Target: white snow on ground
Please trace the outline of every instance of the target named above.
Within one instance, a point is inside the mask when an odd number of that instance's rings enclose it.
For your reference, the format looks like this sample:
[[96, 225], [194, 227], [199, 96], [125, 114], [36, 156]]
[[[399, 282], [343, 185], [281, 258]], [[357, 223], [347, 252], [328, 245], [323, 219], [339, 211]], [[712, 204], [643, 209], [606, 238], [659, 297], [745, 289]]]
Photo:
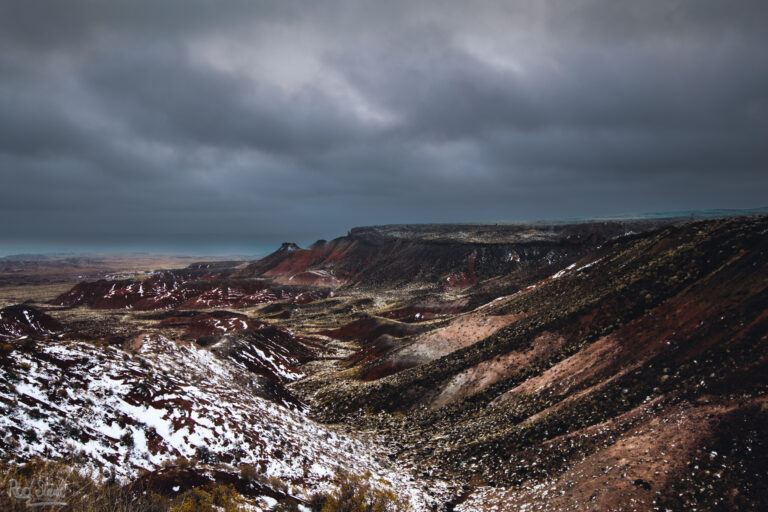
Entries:
[[148, 337], [138, 353], [130, 354], [116, 348], [71, 341], [50, 341], [38, 344], [34, 352], [11, 352], [11, 363], [0, 378], [0, 456], [21, 460], [33, 456], [80, 457], [86, 469], [114, 471], [121, 478], [135, 478], [141, 469], [155, 469], [178, 456], [193, 457], [209, 452], [222, 466], [236, 472], [239, 464], [253, 464], [265, 478], [273, 476], [290, 483], [300, 497], [328, 488], [334, 475], [340, 468], [361, 475], [370, 470], [372, 483], [382, 479], [399, 495], [408, 497], [414, 510], [426, 510], [428, 498], [407, 473], [389, 465], [380, 449], [310, 420], [299, 411], [293, 411], [254, 395], [248, 388], [252, 375], [202, 348], [182, 346], [161, 336]]
[[574, 268], [575, 268], [576, 264], [574, 263], [563, 269], [551, 276], [551, 279], [557, 279], [561, 277]]
[[576, 272], [579, 272], [591, 267], [596, 264], [600, 262], [602, 258], [599, 259], [584, 265], [578, 268], [576, 268], [577, 263], [572, 264], [550, 276], [550, 277], [526, 287], [525, 290], [531, 290], [537, 288], [544, 283], [552, 281], [560, 278], [571, 271], [575, 269]]
[[40, 314], [31, 309], [25, 308], [21, 308], [22, 318], [15, 314], [8, 312], [5, 319], [0, 311], [0, 320], [4, 320], [0, 325], [0, 339], [21, 339], [26, 338], [30, 331], [42, 334], [53, 334], [57, 332], [43, 326], [43, 317], [41, 318]]

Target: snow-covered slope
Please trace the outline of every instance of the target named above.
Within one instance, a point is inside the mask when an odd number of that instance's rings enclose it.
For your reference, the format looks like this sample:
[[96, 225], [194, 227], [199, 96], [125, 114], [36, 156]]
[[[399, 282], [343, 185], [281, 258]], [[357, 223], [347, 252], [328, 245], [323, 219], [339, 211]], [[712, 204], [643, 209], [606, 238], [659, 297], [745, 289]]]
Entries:
[[48, 315], [33, 307], [25, 305], [13, 305], [0, 309], [0, 340], [6, 340], [29, 336], [45, 335], [57, 333], [63, 331], [63, 326], [57, 321]]
[[145, 337], [139, 349], [132, 353], [115, 348], [73, 341], [54, 340], [36, 344], [14, 345], [14, 350], [1, 356], [0, 412], [0, 457], [21, 460], [36, 456], [73, 458], [86, 468], [114, 473], [121, 478], [133, 479], [145, 470], [152, 471], [181, 458], [197, 458], [200, 462], [235, 475], [246, 464], [256, 468], [263, 478], [275, 477], [289, 484], [289, 493], [301, 499], [331, 485], [332, 478], [341, 468], [357, 474], [372, 473], [371, 481], [390, 486], [401, 496], [409, 496], [413, 510], [425, 510], [429, 498], [402, 472], [384, 462], [384, 455], [368, 444], [311, 421], [297, 408], [290, 409], [257, 396], [257, 382], [247, 369], [194, 344], [184, 345], [157, 335]]

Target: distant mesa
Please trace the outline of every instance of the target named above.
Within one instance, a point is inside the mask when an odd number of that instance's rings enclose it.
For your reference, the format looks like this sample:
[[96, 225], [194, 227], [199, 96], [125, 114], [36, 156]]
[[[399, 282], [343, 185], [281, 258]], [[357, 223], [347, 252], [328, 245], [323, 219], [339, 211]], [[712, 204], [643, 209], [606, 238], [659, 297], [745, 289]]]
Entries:
[[288, 252], [297, 251], [301, 249], [298, 245], [292, 242], [284, 242], [279, 249], [279, 251]]
[[352, 228], [347, 235], [329, 241], [319, 240], [304, 250], [295, 244], [285, 243], [276, 251], [261, 260], [249, 264], [237, 272], [236, 277], [263, 277], [280, 284], [329, 288], [356, 287], [364, 288], [422, 286], [456, 292], [470, 288], [485, 280], [499, 276], [534, 273], [540, 268], [575, 261], [612, 238], [648, 231], [666, 225], [682, 222], [680, 218], [623, 218], [601, 220], [597, 222], [527, 222], [504, 224], [451, 224], [389, 225]]
[[[87, 305], [96, 309], [131, 309], [135, 310], [233, 308], [254, 306], [279, 301], [304, 304], [326, 298], [336, 289], [418, 288], [459, 294], [469, 290], [485, 290], [489, 296], [493, 294], [492, 287], [517, 282], [526, 282], [553, 274], [552, 269], [572, 264], [611, 239], [651, 230], [680, 221], [654, 218], [606, 220], [592, 223], [547, 223], [428, 225], [395, 225], [354, 228], [345, 236], [328, 241], [320, 239], [305, 250], [291, 242], [284, 242], [279, 249], [259, 260], [243, 265], [237, 262], [195, 263], [182, 270], [158, 272], [143, 280], [107, 280], [82, 282], [51, 302], [59, 306]], [[421, 315], [412, 320], [426, 319]]]

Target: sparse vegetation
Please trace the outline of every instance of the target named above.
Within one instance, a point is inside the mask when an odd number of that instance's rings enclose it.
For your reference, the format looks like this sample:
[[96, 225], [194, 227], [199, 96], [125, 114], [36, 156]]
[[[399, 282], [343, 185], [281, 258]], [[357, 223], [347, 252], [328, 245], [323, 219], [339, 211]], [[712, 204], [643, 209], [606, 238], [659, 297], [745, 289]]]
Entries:
[[[245, 499], [229, 485], [213, 484], [193, 488], [175, 497], [164, 496], [150, 489], [139, 489], [124, 485], [108, 477], [101, 480], [95, 480], [81, 473], [68, 463], [36, 459], [24, 464], [0, 464], [0, 509], [4, 512], [27, 512], [32, 509], [45, 512], [237, 512], [244, 510]], [[24, 498], [26, 487], [33, 493], [31, 501]], [[54, 502], [50, 505], [30, 507], [36, 503]]]
[[257, 469], [255, 465], [251, 464], [241, 464], [239, 467], [239, 472], [241, 477], [247, 481], [253, 482], [257, 482], [261, 481], [261, 476]]
[[[0, 464], [0, 510], [7, 512], [29, 512], [31, 504], [44, 501], [56, 501], [57, 505], [39, 506], [34, 510], [67, 512], [71, 511], [94, 512], [166, 512], [169, 504], [168, 500], [159, 495], [152, 493], [134, 495], [118, 484], [113, 482], [99, 483], [75, 470], [72, 466], [66, 463], [37, 459], [24, 464]], [[25, 488], [29, 488], [33, 493], [31, 501], [23, 498]], [[48, 495], [41, 498], [35, 496], [35, 491], [46, 490]]]
[[284, 492], [284, 493], [288, 491], [288, 484], [283, 480], [275, 476], [271, 476], [266, 480], [266, 484], [275, 491]]
[[243, 510], [242, 503], [242, 498], [230, 485], [208, 485], [203, 487], [191, 489], [185, 492], [175, 500], [176, 504], [171, 507], [171, 512], [236, 512]]
[[370, 475], [363, 477], [345, 472], [337, 476], [337, 489], [332, 492], [314, 495], [310, 501], [310, 507], [313, 512], [399, 512], [409, 510], [408, 506], [402, 501], [390, 490], [385, 490], [372, 486], [369, 479]]
[[[405, 235], [388, 257], [421, 259], [372, 271], [375, 288], [342, 287], [330, 298], [295, 299], [305, 291], [296, 286], [281, 299], [254, 294], [250, 299], [273, 302], [257, 306], [236, 302], [253, 291], [268, 293], [252, 266], [248, 275], [167, 272], [161, 279], [85, 282], [63, 295], [74, 303], [38, 308], [79, 336], [30, 335], [29, 339], [0, 337], [0, 392], [7, 407], [0, 457], [71, 453], [68, 464], [34, 462], [6, 468], [20, 482], [48, 473], [78, 490], [65, 510], [196, 512], [238, 510], [248, 501], [239, 494], [267, 498], [274, 512], [304, 510], [301, 500], [322, 488], [306, 505], [314, 512], [393, 512], [407, 509], [400, 494], [416, 503], [449, 503], [458, 510], [506, 509], [536, 502], [550, 510], [581, 508], [616, 509], [763, 509], [768, 500], [758, 483], [768, 478], [765, 461], [766, 332], [768, 291], [768, 217], [666, 225], [655, 230], [603, 240], [598, 232], [588, 249], [553, 239], [517, 247], [518, 258], [509, 260], [501, 245], [477, 253], [475, 286], [447, 291], [426, 281], [466, 265], [467, 244], [448, 241], [422, 250]], [[108, 474], [97, 483], [70, 471], [71, 466], [94, 465], [95, 452]], [[125, 488], [120, 482], [148, 462], [159, 465]], [[183, 290], [155, 312], [160, 290]], [[416, 282], [407, 288], [388, 288], [405, 276]], [[341, 466], [348, 470], [330, 482], [328, 469]], [[0, 510], [16, 511], [19, 503], [0, 502]], [[444, 258], [429, 269], [432, 254]], [[235, 487], [206, 483], [212, 479]]]
[[286, 500], [281, 502], [280, 502], [273, 507], [269, 512], [300, 512], [300, 510], [297, 503], [292, 501]]
[[133, 448], [134, 446], [134, 439], [132, 431], [128, 430], [120, 437], [120, 443], [129, 448]]

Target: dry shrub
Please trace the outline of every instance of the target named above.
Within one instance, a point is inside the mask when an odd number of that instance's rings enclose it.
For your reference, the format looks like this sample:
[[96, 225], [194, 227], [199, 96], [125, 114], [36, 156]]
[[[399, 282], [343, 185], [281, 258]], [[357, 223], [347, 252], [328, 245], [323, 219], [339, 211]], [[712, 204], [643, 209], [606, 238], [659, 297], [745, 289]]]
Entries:
[[[69, 463], [36, 459], [23, 464], [0, 464], [0, 512], [27, 512], [31, 510], [45, 512], [239, 512], [244, 499], [230, 486], [213, 484], [191, 489], [176, 497], [169, 498], [151, 491], [141, 492], [130, 492], [120, 483], [110, 479], [99, 482], [79, 473]], [[44, 489], [62, 489], [47, 497], [33, 494], [31, 502], [54, 501], [64, 503], [29, 508], [27, 499], [20, 499], [14, 496], [27, 486], [33, 491]]]
[[314, 495], [310, 502], [310, 508], [315, 512], [398, 512], [410, 510], [408, 506], [403, 502], [390, 490], [384, 490], [371, 486], [367, 478], [347, 473], [342, 473], [338, 475], [339, 485], [335, 491], [324, 494]]
[[250, 482], [258, 482], [260, 483], [266, 480], [260, 473], [256, 466], [252, 464], [241, 464], [238, 469], [241, 477], [246, 480]]
[[[33, 510], [44, 512], [67, 512], [71, 511], [86, 512], [165, 512], [168, 507], [168, 500], [152, 492], [136, 497], [131, 496], [123, 487], [111, 480], [99, 483], [75, 470], [71, 465], [61, 462], [36, 459], [24, 464], [0, 464], [0, 510], [11, 512], [19, 512]], [[33, 493], [30, 500], [17, 497], [26, 487]], [[29, 504], [52, 501], [64, 504], [30, 507]], [[36, 494], [43, 489], [59, 489], [48, 496]]]
[[285, 493], [288, 492], [288, 484], [281, 479], [275, 476], [270, 476], [267, 480], [267, 485], [271, 488], [276, 491]]
[[277, 504], [272, 508], [271, 507], [270, 512], [301, 512], [298, 506], [295, 502], [289, 501], [285, 501]]
[[234, 489], [231, 485], [212, 484], [199, 488], [194, 488], [185, 492], [176, 500], [178, 503], [171, 510], [171, 512], [237, 512], [244, 510], [241, 506], [242, 498]]

